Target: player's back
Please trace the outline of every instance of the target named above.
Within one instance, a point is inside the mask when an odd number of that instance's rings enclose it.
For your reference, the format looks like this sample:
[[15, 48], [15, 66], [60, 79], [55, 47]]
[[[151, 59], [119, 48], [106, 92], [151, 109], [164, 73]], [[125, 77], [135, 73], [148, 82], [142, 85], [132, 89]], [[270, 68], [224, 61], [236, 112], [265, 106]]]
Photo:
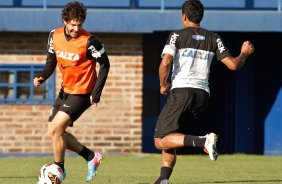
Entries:
[[208, 80], [209, 78], [210, 66], [214, 56], [216, 55], [217, 60], [221, 60], [225, 57], [230, 56], [229, 50], [225, 47], [221, 38], [216, 34], [212, 32], [202, 28], [196, 28], [188, 27], [177, 31], [171, 32], [168, 38], [162, 54], [169, 54], [173, 56], [172, 83], [172, 88], [182, 88], [189, 87], [202, 89], [209, 92]]
[[179, 49], [188, 48], [202, 50], [211, 52], [215, 53], [216, 51], [216, 43], [217, 35], [214, 33], [203, 28], [195, 28], [189, 27], [182, 29], [174, 32], [179, 35], [178, 40], [176, 47]]

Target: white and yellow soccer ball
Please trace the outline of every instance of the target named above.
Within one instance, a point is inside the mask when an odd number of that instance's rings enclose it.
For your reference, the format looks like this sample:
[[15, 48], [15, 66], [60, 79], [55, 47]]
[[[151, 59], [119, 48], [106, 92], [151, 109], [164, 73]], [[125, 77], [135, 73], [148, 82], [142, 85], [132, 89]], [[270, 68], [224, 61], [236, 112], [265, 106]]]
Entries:
[[58, 165], [54, 164], [46, 164], [41, 167], [40, 172], [38, 184], [61, 184], [64, 178], [63, 173], [63, 171]]

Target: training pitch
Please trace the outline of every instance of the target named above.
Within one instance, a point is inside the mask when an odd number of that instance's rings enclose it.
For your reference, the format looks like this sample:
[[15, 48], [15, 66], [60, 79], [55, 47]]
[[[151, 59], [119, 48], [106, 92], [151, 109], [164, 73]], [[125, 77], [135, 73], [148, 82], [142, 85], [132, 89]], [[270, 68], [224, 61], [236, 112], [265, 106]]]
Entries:
[[[207, 155], [182, 155], [177, 157], [177, 162], [170, 180], [170, 184], [187, 184], [185, 183], [206, 184], [212, 183], [229, 184], [234, 183], [251, 184], [282, 183], [282, 156], [268, 156], [246, 155], [220, 155], [217, 161], [210, 161]], [[105, 154], [97, 175], [89, 184], [147, 184], [155, 180], [159, 174], [161, 163], [161, 158], [159, 154], [122, 155], [109, 155]], [[46, 163], [52, 163], [52, 157], [10, 157], [6, 158], [0, 158], [0, 184], [29, 184], [36, 183], [40, 167]], [[67, 173], [67, 177], [62, 184], [80, 184], [85, 183], [86, 170], [86, 166], [85, 162], [82, 158], [74, 156], [66, 157], [65, 164]]]

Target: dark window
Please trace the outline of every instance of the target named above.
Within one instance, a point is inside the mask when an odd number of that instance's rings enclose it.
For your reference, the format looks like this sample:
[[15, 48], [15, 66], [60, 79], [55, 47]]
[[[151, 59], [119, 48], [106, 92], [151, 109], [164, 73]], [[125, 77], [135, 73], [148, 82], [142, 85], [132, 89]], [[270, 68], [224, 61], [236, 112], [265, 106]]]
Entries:
[[22, 65], [14, 64], [0, 64], [0, 104], [53, 104], [55, 100], [55, 73], [45, 82], [39, 87], [34, 87], [33, 82], [34, 77], [38, 75], [42, 70], [44, 65], [36, 64], [26, 64]]

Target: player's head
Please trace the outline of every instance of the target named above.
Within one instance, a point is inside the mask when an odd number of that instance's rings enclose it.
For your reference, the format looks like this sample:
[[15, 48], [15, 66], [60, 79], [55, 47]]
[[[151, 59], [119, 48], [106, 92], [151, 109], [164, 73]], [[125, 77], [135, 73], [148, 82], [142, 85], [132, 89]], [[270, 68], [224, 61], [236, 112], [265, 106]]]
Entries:
[[77, 1], [72, 1], [65, 5], [63, 9], [61, 14], [62, 18], [62, 20], [68, 22], [72, 20], [77, 20], [83, 23], [85, 21], [87, 13], [86, 8], [83, 4]]
[[185, 14], [189, 21], [190, 21], [194, 23], [199, 24], [201, 21], [203, 17], [204, 13], [204, 8], [200, 0], [188, 0], [184, 2], [182, 6], [182, 13], [184, 16]]
[[76, 37], [78, 36], [81, 29], [82, 29], [82, 25], [84, 22], [86, 18], [87, 12], [86, 7], [81, 3], [77, 1], [72, 1], [65, 5], [61, 13], [62, 19], [66, 27], [66, 30], [68, 34], [72, 37]]

